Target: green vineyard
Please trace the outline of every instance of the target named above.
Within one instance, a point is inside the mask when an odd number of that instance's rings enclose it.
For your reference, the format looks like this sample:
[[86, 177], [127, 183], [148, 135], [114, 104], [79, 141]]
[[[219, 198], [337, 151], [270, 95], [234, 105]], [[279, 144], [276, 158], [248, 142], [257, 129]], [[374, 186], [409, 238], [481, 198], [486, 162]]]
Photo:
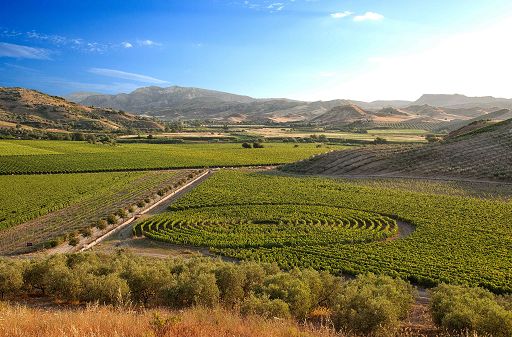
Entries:
[[[48, 141], [9, 141], [1, 140], [0, 145], [0, 174], [29, 174], [91, 172], [170, 169], [179, 168], [199, 168], [217, 166], [236, 166], [271, 165], [289, 163], [329, 151], [327, 147], [318, 147], [314, 144], [303, 144], [299, 147], [295, 147], [291, 144], [273, 143], [265, 143], [264, 148], [252, 149], [244, 149], [240, 144], [232, 143], [226, 144], [204, 143], [171, 145], [167, 144], [129, 144], [115, 145], [89, 144], [84, 142]], [[341, 149], [341, 145], [334, 148]]]
[[[220, 171], [193, 191], [175, 203], [167, 213], [149, 219], [135, 227], [135, 234], [166, 242], [207, 247], [213, 252], [236, 259], [277, 262], [281, 268], [306, 267], [353, 274], [368, 272], [383, 273], [404, 278], [425, 285], [434, 285], [442, 282], [483, 286], [497, 292], [512, 291], [512, 202], [496, 199], [482, 199], [464, 196], [440, 194], [438, 184], [429, 192], [424, 181], [416, 192], [414, 182], [410, 181], [408, 189], [390, 184], [375, 185], [333, 179], [292, 177], [279, 175]], [[416, 229], [407, 237], [396, 237], [398, 220], [412, 224]]]
[[173, 212], [171, 217], [167, 216], [153, 218], [136, 226], [134, 230], [137, 235], [143, 234], [153, 239], [179, 244], [183, 244], [221, 248], [295, 247], [304, 245], [317, 246], [336, 244], [369, 242], [388, 238], [398, 232], [396, 221], [388, 217], [370, 213], [334, 207], [318, 206], [286, 205], [255, 205], [241, 206], [228, 206], [195, 208]]

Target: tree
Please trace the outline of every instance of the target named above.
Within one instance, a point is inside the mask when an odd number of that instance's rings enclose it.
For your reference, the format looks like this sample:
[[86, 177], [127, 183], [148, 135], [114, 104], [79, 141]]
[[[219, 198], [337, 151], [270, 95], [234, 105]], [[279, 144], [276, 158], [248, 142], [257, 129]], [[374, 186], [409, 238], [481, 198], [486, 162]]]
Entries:
[[376, 137], [373, 142], [375, 144], [386, 144], [389, 142], [384, 138], [380, 137]]
[[22, 288], [23, 284], [23, 267], [20, 263], [12, 261], [0, 260], [0, 298], [4, 299], [5, 295], [14, 294]]
[[242, 147], [245, 148], [252, 148], [252, 145], [246, 142], [244, 142], [243, 144], [242, 142]]

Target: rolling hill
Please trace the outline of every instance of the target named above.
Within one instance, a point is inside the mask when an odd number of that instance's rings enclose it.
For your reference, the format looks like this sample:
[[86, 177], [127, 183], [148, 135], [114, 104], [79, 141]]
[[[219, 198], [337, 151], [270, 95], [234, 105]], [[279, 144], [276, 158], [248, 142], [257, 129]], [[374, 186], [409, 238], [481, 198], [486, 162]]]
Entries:
[[488, 124], [471, 130], [467, 129], [442, 142], [423, 145], [407, 145], [395, 146], [391, 145], [373, 146], [368, 146], [346, 151], [336, 151], [283, 167], [284, 171], [302, 174], [341, 176], [393, 176], [476, 179], [504, 181], [512, 181], [512, 119], [501, 122]]
[[34, 129], [61, 132], [66, 131], [84, 131], [107, 132], [131, 128], [143, 130], [163, 130], [163, 125], [150, 119], [111, 109], [103, 108], [94, 108], [71, 102], [60, 97], [47, 95], [38, 91], [21, 88], [8, 88], [0, 87], [0, 127], [16, 127], [28, 130]]
[[[447, 125], [454, 121], [463, 122], [497, 110], [505, 106], [512, 105], [512, 100], [489, 97], [469, 97], [461, 95], [424, 95], [415, 102], [395, 100], [383, 100], [367, 102], [342, 99], [310, 102], [280, 98], [259, 99], [219, 91], [175, 86], [165, 88], [154, 86], [140, 88], [132, 92], [113, 95], [104, 95], [92, 93], [77, 93], [68, 95], [69, 99], [84, 105], [118, 109], [141, 115], [156, 117], [165, 120], [206, 120], [222, 123], [289, 123], [293, 122], [310, 123], [328, 126], [345, 126], [356, 123], [358, 127], [390, 127], [403, 128], [420, 127], [432, 130], [452, 131], [453, 127], [447, 129]], [[354, 107], [351, 112], [349, 106]]]

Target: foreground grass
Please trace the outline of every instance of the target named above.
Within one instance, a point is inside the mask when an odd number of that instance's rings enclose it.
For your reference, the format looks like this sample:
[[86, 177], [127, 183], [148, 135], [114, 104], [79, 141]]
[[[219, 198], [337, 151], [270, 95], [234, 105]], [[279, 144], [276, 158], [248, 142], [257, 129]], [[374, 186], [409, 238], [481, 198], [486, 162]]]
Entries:
[[92, 306], [82, 309], [63, 310], [47, 309], [36, 309], [20, 306], [0, 305], [0, 336], [5, 337], [94, 337], [98, 336], [107, 337], [139, 337], [143, 336], [168, 337], [190, 337], [199, 336], [218, 337], [233, 336], [256, 337], [264, 336], [271, 337], [287, 337], [291, 336], [312, 337], [335, 337], [334, 333], [327, 329], [313, 328], [301, 326], [291, 320], [282, 320], [266, 319], [256, 316], [243, 317], [232, 312], [217, 308], [213, 309], [197, 308], [179, 311], [158, 310], [142, 311], [135, 311], [127, 309], [117, 309], [110, 307]]

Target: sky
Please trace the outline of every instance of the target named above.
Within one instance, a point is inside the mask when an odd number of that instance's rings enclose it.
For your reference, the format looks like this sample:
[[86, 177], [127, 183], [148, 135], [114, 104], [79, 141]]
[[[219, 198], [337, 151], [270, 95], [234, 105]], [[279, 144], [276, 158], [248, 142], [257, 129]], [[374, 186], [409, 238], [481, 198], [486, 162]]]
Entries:
[[281, 97], [304, 100], [351, 99], [369, 101], [381, 99], [415, 100], [425, 93], [463, 94], [474, 96], [512, 97], [512, 34], [512, 2], [508, 0], [398, 0], [394, 1], [360, 0], [164, 0], [85, 1], [65, 0], [11, 1], [3, 0], [0, 13], [0, 86], [21, 86], [56, 95], [64, 95], [74, 92], [120, 93], [132, 91], [139, 87], [155, 85], [164, 87], [173, 85], [211, 89], [247, 95], [260, 98]]

